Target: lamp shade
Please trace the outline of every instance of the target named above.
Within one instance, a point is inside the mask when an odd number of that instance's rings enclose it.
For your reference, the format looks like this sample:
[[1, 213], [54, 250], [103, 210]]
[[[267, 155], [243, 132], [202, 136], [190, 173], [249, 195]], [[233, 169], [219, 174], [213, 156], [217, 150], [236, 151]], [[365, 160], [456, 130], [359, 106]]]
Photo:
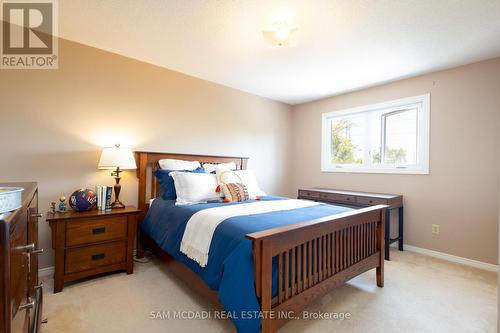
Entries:
[[113, 169], [117, 168], [124, 169], [135, 169], [137, 168], [133, 153], [131, 149], [127, 148], [121, 148], [118, 144], [114, 147], [103, 148], [100, 158], [98, 166], [99, 169]]

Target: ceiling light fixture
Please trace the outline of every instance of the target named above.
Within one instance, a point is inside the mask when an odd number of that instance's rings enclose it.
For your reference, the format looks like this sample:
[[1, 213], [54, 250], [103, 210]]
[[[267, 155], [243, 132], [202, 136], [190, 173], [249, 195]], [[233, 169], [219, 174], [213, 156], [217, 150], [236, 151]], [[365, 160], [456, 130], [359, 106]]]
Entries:
[[264, 30], [263, 33], [264, 40], [272, 47], [276, 47], [295, 46], [292, 39], [293, 35], [297, 30], [297, 28], [291, 26], [285, 21], [276, 21], [273, 25], [271, 30]]

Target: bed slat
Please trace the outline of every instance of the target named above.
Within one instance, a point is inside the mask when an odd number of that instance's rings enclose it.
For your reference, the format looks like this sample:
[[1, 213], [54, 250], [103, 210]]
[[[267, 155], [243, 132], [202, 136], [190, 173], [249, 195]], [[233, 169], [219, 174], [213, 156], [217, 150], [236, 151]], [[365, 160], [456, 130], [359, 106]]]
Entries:
[[288, 300], [289, 296], [289, 292], [290, 288], [289, 287], [290, 283], [289, 274], [290, 270], [289, 259], [289, 251], [288, 249], [285, 253], [285, 279], [284, 283], [285, 291], [285, 300]]
[[283, 258], [283, 254], [280, 254], [278, 257], [278, 303], [282, 303], [283, 301]]
[[296, 247], [293, 247], [291, 251], [291, 296], [294, 296], [296, 292], [296, 266], [295, 257]]

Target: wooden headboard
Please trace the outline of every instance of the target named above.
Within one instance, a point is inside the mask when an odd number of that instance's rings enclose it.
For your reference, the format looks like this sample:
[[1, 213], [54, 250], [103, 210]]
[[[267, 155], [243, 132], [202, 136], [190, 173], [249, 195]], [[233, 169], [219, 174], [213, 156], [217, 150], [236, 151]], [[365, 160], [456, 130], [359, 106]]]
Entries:
[[225, 163], [234, 162], [238, 169], [246, 169], [248, 158], [244, 157], [211, 156], [207, 155], [198, 155], [184, 154], [170, 153], [150, 152], [136, 151], [135, 155], [137, 166], [137, 176], [139, 180], [138, 187], [138, 194], [139, 198], [138, 203], [139, 207], [145, 215], [149, 207], [149, 199], [159, 196], [159, 187], [156, 179], [153, 175], [154, 171], [159, 168], [158, 161], [162, 159], [174, 159], [192, 161], [199, 161], [201, 164], [206, 163]]

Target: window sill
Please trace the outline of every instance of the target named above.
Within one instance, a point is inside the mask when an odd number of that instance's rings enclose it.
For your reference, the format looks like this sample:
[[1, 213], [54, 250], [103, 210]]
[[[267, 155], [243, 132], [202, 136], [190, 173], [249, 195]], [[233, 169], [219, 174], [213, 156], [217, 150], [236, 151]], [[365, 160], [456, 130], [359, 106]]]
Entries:
[[341, 173], [353, 173], [376, 174], [393, 174], [414, 175], [429, 175], [430, 173], [428, 169], [369, 169], [347, 168], [323, 167], [322, 167], [320, 172]]

